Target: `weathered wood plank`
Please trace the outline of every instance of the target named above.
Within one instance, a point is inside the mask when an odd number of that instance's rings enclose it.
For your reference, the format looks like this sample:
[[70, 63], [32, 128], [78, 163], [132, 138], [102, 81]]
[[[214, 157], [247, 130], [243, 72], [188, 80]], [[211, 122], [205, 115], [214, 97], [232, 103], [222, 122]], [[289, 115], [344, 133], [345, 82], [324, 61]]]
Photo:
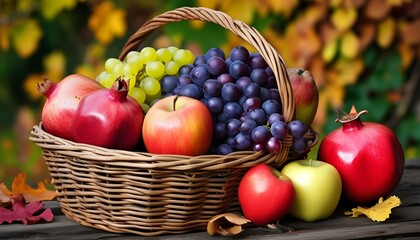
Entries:
[[[289, 217], [285, 219], [277, 229], [259, 228], [248, 228], [243, 233], [229, 238], [234, 239], [282, 239], [286, 240], [313, 239], [358, 239], [362, 238], [379, 239], [420, 239], [420, 160], [407, 161], [406, 168], [402, 181], [394, 193], [401, 198], [403, 204], [399, 207], [394, 209], [390, 219], [382, 223], [374, 222], [365, 217], [353, 218], [344, 216], [343, 211], [348, 209], [340, 208], [328, 219], [321, 221], [310, 223], [303, 222]], [[170, 240], [175, 239], [226, 239], [219, 236], [210, 236], [205, 232], [200, 232], [177, 235], [160, 236], [147, 238], [140, 236], [125, 234], [116, 234], [92, 228], [85, 227], [69, 219], [62, 215], [58, 202], [54, 201], [46, 201], [44, 207], [52, 209], [56, 219], [51, 223], [46, 223], [30, 225], [25, 225], [18, 223], [0, 225], [0, 239], [72, 239], [76, 240], [87, 239], [127, 240], [138, 239]]]

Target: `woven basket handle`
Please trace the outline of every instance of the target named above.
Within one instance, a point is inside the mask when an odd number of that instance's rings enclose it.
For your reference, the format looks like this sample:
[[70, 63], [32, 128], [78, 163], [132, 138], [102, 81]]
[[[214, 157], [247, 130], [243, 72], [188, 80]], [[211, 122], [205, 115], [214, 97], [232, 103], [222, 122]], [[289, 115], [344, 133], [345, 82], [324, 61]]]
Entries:
[[132, 50], [136, 50], [139, 46], [153, 30], [169, 23], [185, 20], [200, 20], [214, 23], [219, 25], [239, 36], [253, 46], [262, 56], [273, 71], [278, 87], [282, 103], [283, 115], [286, 121], [288, 122], [294, 119], [295, 109], [295, 103], [291, 86], [284, 61], [277, 52], [263, 37], [255, 28], [250, 27], [241, 21], [232, 19], [230, 16], [222, 12], [206, 8], [198, 7], [182, 7], [164, 13], [153, 18], [141, 26], [127, 41], [120, 54], [119, 59], [123, 59], [128, 52]]

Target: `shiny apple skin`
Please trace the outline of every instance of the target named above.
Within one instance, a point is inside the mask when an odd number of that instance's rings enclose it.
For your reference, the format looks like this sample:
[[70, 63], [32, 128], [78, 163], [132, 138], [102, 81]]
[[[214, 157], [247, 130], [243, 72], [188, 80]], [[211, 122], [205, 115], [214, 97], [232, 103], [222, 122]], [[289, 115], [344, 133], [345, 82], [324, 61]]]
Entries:
[[148, 152], [158, 154], [170, 154], [194, 156], [206, 154], [209, 150], [211, 144], [213, 132], [213, 122], [211, 114], [207, 108], [202, 102], [192, 98], [183, 96], [170, 96], [162, 99], [157, 102], [150, 108], [145, 117], [143, 124], [143, 137], [144, 143]]
[[331, 132], [322, 141], [318, 153], [318, 159], [325, 161], [336, 167], [340, 174], [343, 182], [343, 194], [345, 198], [351, 202], [360, 204], [377, 201], [379, 197], [385, 197], [393, 191], [399, 183], [402, 177], [405, 163], [403, 150], [394, 133], [387, 127], [381, 124], [370, 122], [362, 122], [359, 118], [351, 122], [343, 123], [343, 126]]

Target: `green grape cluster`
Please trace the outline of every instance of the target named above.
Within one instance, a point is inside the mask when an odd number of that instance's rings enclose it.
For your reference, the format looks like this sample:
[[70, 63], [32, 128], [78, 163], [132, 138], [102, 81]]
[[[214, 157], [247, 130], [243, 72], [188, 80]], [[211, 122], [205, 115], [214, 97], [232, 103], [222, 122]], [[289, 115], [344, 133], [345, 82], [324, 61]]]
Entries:
[[180, 67], [184, 65], [193, 63], [195, 58], [191, 51], [184, 49], [180, 49], [173, 46], [165, 48], [155, 49], [151, 47], [146, 47], [139, 51], [130, 51], [126, 56], [123, 61], [115, 58], [110, 58], [106, 60], [104, 65], [105, 69], [97, 76], [96, 80], [106, 88], [110, 88], [118, 77], [120, 77], [127, 81], [129, 86], [129, 95], [137, 100], [144, 110], [147, 111], [153, 102], [161, 98], [162, 91], [160, 81], [164, 75], [177, 75]]

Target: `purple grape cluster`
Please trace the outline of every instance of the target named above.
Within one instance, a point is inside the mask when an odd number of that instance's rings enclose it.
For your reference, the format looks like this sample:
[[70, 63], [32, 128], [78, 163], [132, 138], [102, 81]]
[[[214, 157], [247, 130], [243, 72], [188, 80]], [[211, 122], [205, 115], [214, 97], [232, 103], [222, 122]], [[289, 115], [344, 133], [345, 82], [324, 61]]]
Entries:
[[297, 120], [287, 123], [281, 114], [282, 106], [276, 80], [270, 67], [259, 53], [250, 53], [245, 47], [237, 46], [231, 50], [228, 59], [220, 48], [212, 48], [204, 54], [197, 57], [193, 64], [181, 66], [178, 77], [170, 76], [165, 76], [161, 81], [163, 91], [166, 96], [175, 95], [188, 96], [202, 101], [207, 107], [211, 113], [214, 121], [213, 142], [211, 153], [226, 155], [234, 151], [251, 150], [257, 151], [266, 150], [273, 154], [280, 151], [282, 147], [281, 140], [285, 138], [287, 134], [291, 134], [294, 138], [292, 149], [297, 152], [304, 152], [308, 146], [303, 136], [307, 130], [306, 126], [301, 122]]

